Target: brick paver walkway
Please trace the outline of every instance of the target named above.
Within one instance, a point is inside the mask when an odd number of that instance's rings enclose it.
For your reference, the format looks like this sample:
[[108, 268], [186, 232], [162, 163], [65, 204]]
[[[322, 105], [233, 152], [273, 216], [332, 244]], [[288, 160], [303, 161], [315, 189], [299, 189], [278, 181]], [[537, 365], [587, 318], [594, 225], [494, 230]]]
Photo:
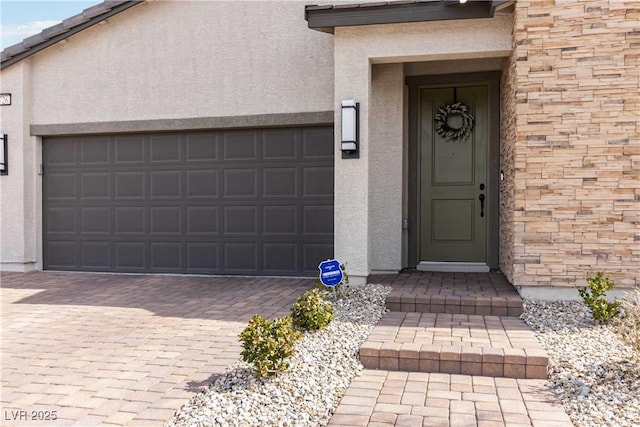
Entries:
[[[296, 297], [315, 284], [308, 280], [251, 278], [224, 278], [115, 275], [51, 272], [3, 274], [1, 278], [2, 320], [1, 425], [76, 425], [80, 426], [109, 425], [159, 426], [169, 419], [183, 403], [239, 358], [240, 347], [237, 337], [252, 315], [258, 313], [266, 317], [286, 315]], [[32, 415], [45, 415], [55, 410], [56, 422], [31, 420]]]
[[571, 423], [559, 401], [545, 385], [546, 380], [530, 380], [447, 374], [372, 370], [365, 370], [361, 376], [354, 379], [331, 420], [330, 426], [369, 427], [393, 426], [438, 427], [572, 427]]
[[514, 317], [487, 316], [439, 313], [389, 312], [380, 320], [360, 349], [360, 359], [365, 367], [373, 369], [446, 373], [453, 374], [484, 375], [536, 379], [547, 378], [548, 357], [532, 331], [521, 319]]
[[389, 312], [381, 319], [360, 349], [360, 358], [366, 368], [361, 376], [353, 380], [330, 422], [330, 426], [371, 427], [385, 426], [448, 427], [572, 427], [570, 419], [546, 383], [547, 372], [548, 358], [529, 327], [517, 317], [522, 313], [522, 299], [501, 273], [435, 273], [414, 271], [373, 277], [372, 282], [390, 284], [393, 288], [386, 301]]
[[477, 347], [489, 346], [503, 348], [525, 348], [530, 347], [541, 348], [531, 329], [518, 318], [514, 317], [507, 317], [438, 313], [390, 312], [379, 322], [377, 327], [368, 338], [369, 341], [442, 345], [446, 346]]

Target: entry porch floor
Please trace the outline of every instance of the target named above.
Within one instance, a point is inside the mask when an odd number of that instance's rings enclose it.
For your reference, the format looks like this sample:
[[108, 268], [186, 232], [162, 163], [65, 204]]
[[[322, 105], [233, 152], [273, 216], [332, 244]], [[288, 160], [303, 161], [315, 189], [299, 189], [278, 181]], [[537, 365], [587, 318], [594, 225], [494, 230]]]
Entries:
[[369, 282], [393, 286], [386, 302], [389, 311], [438, 313], [505, 316], [520, 316], [523, 306], [521, 298], [516, 290], [501, 272], [481, 273], [457, 273], [406, 271], [396, 275], [371, 275]]

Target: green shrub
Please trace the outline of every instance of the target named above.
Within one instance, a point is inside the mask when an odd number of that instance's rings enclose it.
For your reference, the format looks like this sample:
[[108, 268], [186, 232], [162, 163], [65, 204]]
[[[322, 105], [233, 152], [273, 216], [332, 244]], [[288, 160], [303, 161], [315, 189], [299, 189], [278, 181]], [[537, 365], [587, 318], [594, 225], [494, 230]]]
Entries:
[[241, 354], [244, 361], [253, 364], [259, 377], [271, 376], [288, 369], [289, 363], [285, 360], [294, 354], [296, 340], [302, 335], [291, 326], [292, 321], [290, 317], [278, 318], [270, 321], [256, 314], [239, 336], [242, 343], [243, 350]]
[[331, 303], [325, 299], [326, 291], [321, 291], [317, 288], [306, 292], [298, 298], [291, 308], [291, 316], [293, 325], [304, 330], [317, 330], [326, 327], [333, 319], [333, 307]]
[[614, 302], [609, 302], [604, 296], [606, 291], [612, 290], [616, 284], [607, 277], [603, 277], [603, 272], [598, 272], [595, 277], [587, 277], [588, 288], [584, 287], [578, 289], [579, 294], [591, 311], [593, 318], [597, 321], [605, 322], [619, 314], [619, 308], [620, 302], [614, 299]]
[[623, 315], [615, 321], [616, 328], [622, 337], [636, 352], [640, 357], [640, 289], [636, 288], [634, 291], [627, 293], [621, 301], [621, 310]]

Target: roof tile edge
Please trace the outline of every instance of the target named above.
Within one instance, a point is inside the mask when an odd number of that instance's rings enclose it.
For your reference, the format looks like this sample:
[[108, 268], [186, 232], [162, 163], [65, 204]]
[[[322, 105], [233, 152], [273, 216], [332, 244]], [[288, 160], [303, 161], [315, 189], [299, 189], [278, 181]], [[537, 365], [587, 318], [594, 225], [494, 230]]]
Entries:
[[[9, 46], [0, 52], [1, 69], [2, 68], [36, 53], [51, 44], [50, 41], [57, 37], [61, 40], [74, 34], [85, 28], [74, 31], [73, 30], [84, 24], [91, 23], [87, 27], [106, 19], [105, 15], [113, 16], [116, 13], [111, 13], [113, 9], [121, 7], [118, 13], [138, 4], [142, 3], [146, 0], [106, 0], [84, 10], [80, 13], [67, 18], [60, 23], [50, 27], [45, 28], [41, 32], [26, 38], [20, 42]], [[19, 55], [21, 59], [11, 60]], [[65, 37], [61, 37], [64, 33], [68, 33]]]

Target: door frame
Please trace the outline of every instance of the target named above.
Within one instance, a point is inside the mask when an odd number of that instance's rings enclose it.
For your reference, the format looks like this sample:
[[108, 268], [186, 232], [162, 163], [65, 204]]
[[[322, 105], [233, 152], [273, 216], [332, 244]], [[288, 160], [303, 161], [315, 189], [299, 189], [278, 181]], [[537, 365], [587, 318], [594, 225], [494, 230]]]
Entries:
[[491, 214], [488, 219], [487, 240], [487, 264], [491, 270], [499, 268], [500, 172], [500, 71], [486, 72], [420, 76], [413, 76], [405, 77], [409, 92], [409, 107], [408, 182], [408, 264], [409, 268], [414, 268], [419, 264], [420, 208], [420, 137], [419, 133], [420, 125], [420, 95], [421, 89], [461, 85], [488, 85], [489, 107], [488, 178], [490, 190], [488, 203]]

